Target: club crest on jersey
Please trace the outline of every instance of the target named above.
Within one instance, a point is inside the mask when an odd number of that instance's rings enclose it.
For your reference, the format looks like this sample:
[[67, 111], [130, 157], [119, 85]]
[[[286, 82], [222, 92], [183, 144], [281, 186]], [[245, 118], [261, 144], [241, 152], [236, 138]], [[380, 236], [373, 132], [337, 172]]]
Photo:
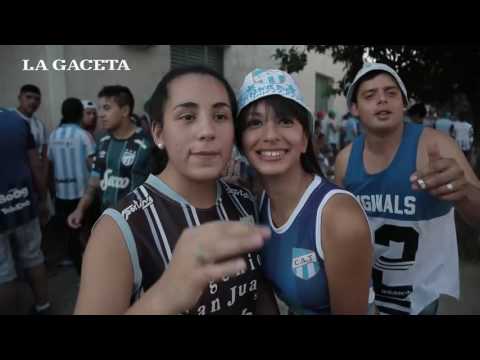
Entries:
[[126, 150], [123, 155], [121, 160], [123, 165], [128, 167], [132, 165], [135, 159], [136, 153], [135, 151], [127, 150]]
[[293, 248], [292, 257], [292, 270], [296, 276], [304, 280], [308, 280], [317, 274], [320, 269], [320, 266], [316, 255], [314, 251], [306, 249], [298, 248]]

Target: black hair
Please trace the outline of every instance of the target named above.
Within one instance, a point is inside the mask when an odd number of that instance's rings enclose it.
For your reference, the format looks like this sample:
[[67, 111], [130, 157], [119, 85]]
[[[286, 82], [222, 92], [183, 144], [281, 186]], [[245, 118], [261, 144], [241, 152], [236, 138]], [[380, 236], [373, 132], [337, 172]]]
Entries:
[[106, 97], [113, 98], [116, 104], [120, 107], [129, 106], [129, 116], [133, 115], [134, 107], [134, 98], [129, 88], [125, 86], [119, 85], [113, 85], [109, 86], [104, 86], [98, 94], [98, 98]]
[[35, 85], [31, 84], [25, 84], [27, 85], [23, 85], [20, 90], [20, 94], [22, 94], [28, 92], [34, 93], [40, 95], [41, 97], [41, 93], [39, 87]]
[[175, 79], [182, 76], [190, 74], [208, 75], [214, 78], [224, 85], [228, 95], [232, 112], [232, 116], [235, 116], [237, 111], [237, 103], [235, 94], [232, 88], [226, 79], [220, 74], [211, 68], [201, 65], [194, 65], [190, 66], [178, 67], [170, 70], [161, 80], [154, 91], [151, 97], [146, 102], [144, 107], [152, 122], [152, 124], [157, 123], [161, 126], [163, 125], [165, 105], [168, 99], [168, 85]]
[[63, 117], [61, 124], [72, 123], [78, 123], [82, 120], [84, 108], [82, 103], [79, 99], [75, 98], [68, 98], [62, 102], [61, 112]]
[[139, 115], [135, 113], [133, 113], [131, 115], [131, 119], [132, 121], [136, 126], [140, 126], [140, 121], [141, 119]]
[[[220, 82], [224, 86], [228, 96], [232, 113], [232, 117], [235, 117], [237, 110], [237, 102], [235, 94], [231, 86], [223, 76], [211, 68], [201, 65], [190, 65], [192, 66], [177, 67], [172, 69], [164, 75], [151, 96], [145, 103], [144, 108], [151, 120], [152, 127], [157, 126], [163, 127], [165, 106], [169, 98], [168, 86], [172, 81], [182, 76], [192, 74], [207, 75], [212, 77]], [[162, 154], [166, 157], [166, 161], [168, 161], [168, 156], [166, 150], [161, 150]]]
[[394, 81], [397, 86], [400, 90], [404, 104], [406, 105], [408, 103], [408, 99], [405, 99], [403, 92], [400, 87], [400, 86], [395, 78], [389, 73], [383, 70], [374, 70], [372, 71], [367, 73], [360, 78], [355, 84], [353, 89], [351, 101], [356, 104], [357, 102], [358, 90], [361, 84], [366, 81], [370, 80], [381, 74], [386, 74], [390, 76]]
[[236, 146], [243, 155], [242, 140], [243, 133], [246, 129], [246, 121], [250, 110], [260, 101], [265, 101], [269, 107], [273, 109], [277, 118], [295, 119], [299, 121], [307, 137], [307, 148], [305, 153], [301, 155], [300, 160], [304, 171], [310, 174], [316, 174], [322, 176], [324, 176], [318, 163], [313, 147], [311, 130], [309, 125], [311, 121], [311, 115], [303, 106], [292, 100], [279, 95], [271, 95], [259, 99], [251, 103], [247, 107], [243, 108], [237, 118], [235, 129]]
[[416, 103], [409, 108], [407, 112], [408, 116], [413, 116], [417, 115], [423, 118], [427, 115], [427, 111], [425, 105], [422, 103]]

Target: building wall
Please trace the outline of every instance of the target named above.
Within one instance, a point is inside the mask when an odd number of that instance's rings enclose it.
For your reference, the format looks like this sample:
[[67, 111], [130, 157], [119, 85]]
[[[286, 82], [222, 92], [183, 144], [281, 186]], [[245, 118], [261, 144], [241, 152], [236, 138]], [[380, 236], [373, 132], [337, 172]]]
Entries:
[[224, 56], [224, 76], [228, 79], [234, 90], [237, 94], [243, 82], [244, 77], [251, 71], [256, 68], [278, 68], [277, 64], [272, 57], [276, 48], [282, 47], [282, 45], [231, 45], [225, 49]]
[[[288, 49], [293, 45], [232, 45], [227, 48], [225, 52], [225, 62], [224, 73], [227, 78], [236, 92], [240, 89], [245, 76], [256, 67], [265, 68], [278, 68], [279, 62], [273, 59], [272, 56], [277, 48], [283, 48]], [[317, 73], [333, 78], [336, 84], [344, 75], [343, 65], [339, 64], [333, 64], [333, 61], [328, 54], [308, 53], [308, 59], [307, 64], [301, 72], [292, 74], [292, 76], [297, 82], [302, 92], [308, 107], [315, 112], [315, 81]], [[344, 114], [347, 110], [345, 96], [333, 96], [330, 101], [329, 106], [336, 111], [338, 115]], [[297, 47], [301, 50], [301, 45]]]
[[[343, 65], [338, 63], [333, 65], [333, 59], [327, 54], [310, 53], [308, 53], [307, 64], [305, 67], [296, 77], [301, 88], [307, 104], [313, 112], [315, 109], [315, 84], [316, 74], [324, 75], [328, 77], [333, 78], [335, 87], [338, 87], [338, 81], [342, 79], [344, 75]], [[338, 118], [347, 112], [346, 98], [342, 95], [332, 96], [329, 102], [329, 109], [335, 110]]]
[[[170, 68], [170, 47], [166, 45], [160, 45], [147, 48], [139, 48], [121, 45], [2, 45], [0, 49], [0, 107], [15, 107], [19, 104], [17, 98], [20, 87], [28, 82], [40, 87], [42, 94], [42, 103], [37, 113], [38, 117], [42, 119], [50, 130], [56, 126], [61, 117], [61, 104], [65, 98], [70, 97], [95, 100], [99, 90], [105, 85], [121, 84], [129, 87], [134, 95], [136, 103], [134, 111], [141, 112], [145, 101], [151, 94], [161, 78]], [[83, 59], [126, 59], [131, 71], [51, 71], [22, 71], [23, 66], [22, 59], [30, 59], [30, 64], [35, 66], [39, 60], [45, 60], [46, 65], [50, 68], [52, 60], [61, 58], [68, 60], [75, 59], [79, 61]]]
[[[39, 118], [43, 119], [50, 131], [56, 126], [61, 116], [60, 112], [61, 104], [66, 97], [95, 100], [98, 92], [104, 85], [123, 84], [131, 89], [136, 101], [135, 112], [142, 112], [144, 102], [148, 99], [161, 78], [170, 69], [170, 45], [158, 45], [146, 48], [121, 45], [1, 45], [0, 50], [0, 107], [16, 107], [18, 103], [17, 97], [19, 89], [23, 84], [30, 83], [38, 85], [42, 92], [42, 104], [37, 114]], [[287, 48], [291, 45], [230, 45], [225, 47], [224, 58], [224, 75], [237, 93], [246, 74], [255, 68], [277, 68], [278, 64], [272, 57], [277, 48]], [[131, 71], [125, 71], [22, 71], [22, 59], [30, 59], [30, 64], [36, 65], [39, 60], [45, 60], [49, 67], [53, 60], [58, 58], [73, 59], [126, 59]], [[292, 75], [297, 81], [311, 110], [315, 111], [315, 74], [320, 73], [338, 81], [343, 75], [342, 65], [332, 63], [330, 56], [309, 53], [307, 65], [303, 71]], [[340, 114], [346, 112], [344, 96], [338, 96], [331, 100], [331, 106]]]
[[73, 96], [95, 100], [100, 89], [106, 85], [123, 85], [129, 87], [134, 95], [135, 101], [135, 112], [143, 112], [143, 106], [145, 102], [151, 95], [161, 78], [170, 68], [170, 47], [167, 45], [159, 45], [147, 48], [138, 48], [130, 46], [120, 45], [86, 45], [82, 46], [66, 45], [65, 55], [67, 59], [83, 59], [87, 58], [100, 59], [126, 59], [131, 71], [103, 71], [71, 72], [67, 72], [67, 87], [69, 96]]
[[18, 104], [18, 94], [21, 86], [28, 83], [36, 84], [40, 87], [42, 94], [42, 104], [38, 112], [39, 117], [43, 119], [47, 117], [49, 106], [44, 106], [50, 102], [50, 96], [48, 88], [47, 88], [49, 73], [45, 71], [31, 72], [22, 71], [23, 66], [22, 59], [32, 59], [31, 63], [36, 63], [41, 59], [45, 60], [47, 56], [45, 45], [0, 45], [0, 107], [16, 107]]

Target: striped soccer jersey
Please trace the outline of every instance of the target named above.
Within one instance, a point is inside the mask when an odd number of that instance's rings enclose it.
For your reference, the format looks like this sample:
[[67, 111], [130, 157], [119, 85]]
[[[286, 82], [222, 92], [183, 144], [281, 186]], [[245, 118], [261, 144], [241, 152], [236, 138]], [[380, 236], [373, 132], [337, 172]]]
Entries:
[[150, 159], [153, 146], [152, 141], [147, 136], [141, 128], [137, 128], [134, 134], [127, 139], [118, 140], [111, 135], [107, 135], [103, 137], [98, 141], [94, 162], [92, 167], [91, 176], [96, 176], [100, 178], [100, 185], [102, 205], [102, 209], [116, 205], [118, 201], [138, 186], [142, 184], [150, 173]]
[[88, 182], [89, 174], [87, 163], [87, 158], [94, 155], [94, 146], [89, 137], [88, 133], [76, 124], [69, 124], [67, 123], [59, 127], [52, 132], [49, 139], [48, 154], [48, 159], [53, 162], [56, 197], [65, 200], [69, 200], [80, 199], [84, 193]]
[[373, 279], [376, 296], [375, 303], [381, 314], [417, 314], [442, 294], [446, 294], [459, 298], [459, 288], [458, 252], [454, 218], [454, 209], [451, 203], [436, 199], [426, 192], [412, 190], [409, 178], [416, 170], [417, 151], [419, 139], [423, 131], [423, 126], [406, 122], [400, 145], [390, 165], [384, 170], [376, 174], [367, 174], [363, 163], [364, 143], [364, 136], [357, 137], [353, 144], [344, 181], [345, 188], [357, 196], [369, 218], [369, 223], [374, 234], [375, 260], [373, 268]]
[[[120, 202], [116, 209], [108, 209], [103, 213], [112, 217], [120, 229], [128, 249], [133, 267], [134, 280], [132, 301], [137, 299], [157, 281], [168, 266], [178, 239], [184, 229], [212, 221], [225, 220], [238, 220], [253, 223], [256, 217], [255, 203], [252, 195], [241, 188], [218, 181], [217, 186], [217, 197], [215, 206], [207, 209], [197, 209], [156, 176], [150, 175], [144, 184], [137, 188]], [[260, 269], [261, 260], [258, 253], [249, 253], [244, 255], [247, 265], [247, 270], [216, 282], [210, 282], [198, 302], [188, 313], [201, 315], [212, 314], [255, 314], [258, 284], [261, 276]]]

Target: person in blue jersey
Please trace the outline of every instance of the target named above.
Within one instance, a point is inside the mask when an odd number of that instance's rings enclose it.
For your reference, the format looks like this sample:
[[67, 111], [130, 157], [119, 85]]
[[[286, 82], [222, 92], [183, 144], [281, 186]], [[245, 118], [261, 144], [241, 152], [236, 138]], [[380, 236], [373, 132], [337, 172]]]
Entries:
[[168, 160], [163, 171], [157, 175], [151, 175], [114, 207], [106, 210], [94, 227], [85, 253], [79, 294], [74, 314], [181, 314], [203, 315], [216, 314], [249, 315], [268, 312], [278, 313], [273, 295], [262, 278], [260, 268], [261, 258], [257, 251], [269, 236], [269, 230], [255, 225], [255, 203], [251, 195], [242, 188], [223, 182], [220, 178], [232, 153], [234, 138], [234, 115], [236, 111], [235, 94], [226, 80], [213, 70], [202, 66], [172, 68], [161, 80], [148, 103], [148, 110], [152, 120], [152, 133], [158, 148]]
[[240, 90], [239, 109], [236, 131], [237, 146], [246, 156], [260, 178], [265, 189], [260, 204], [260, 222], [270, 227], [273, 236], [262, 249], [263, 271], [267, 279], [271, 281], [277, 294], [289, 307], [290, 314], [368, 314], [369, 305], [371, 263], [373, 256], [368, 221], [359, 204], [352, 194], [340, 189], [322, 177], [312, 146], [313, 118], [303, 99], [298, 87], [291, 76], [283, 71], [255, 69], [247, 75]]
[[16, 281], [18, 268], [25, 271], [26, 279], [33, 291], [35, 305], [32, 312], [44, 314], [50, 312], [50, 304], [48, 294], [48, 280], [41, 245], [41, 233], [38, 206], [38, 194], [45, 194], [45, 184], [44, 177], [40, 170], [38, 154], [36, 150], [33, 136], [28, 123], [21, 119], [13, 112], [7, 111], [0, 113], [0, 160], [2, 164], [2, 173], [0, 177], [0, 314], [17, 314], [18, 294]]
[[447, 135], [419, 124], [403, 122], [404, 113], [408, 98], [406, 89], [399, 75], [390, 67], [384, 64], [375, 63], [365, 65], [356, 75], [347, 93], [347, 104], [353, 114], [360, 118], [365, 132], [339, 154], [336, 163], [336, 183], [343, 186], [357, 196], [368, 216], [374, 236], [375, 257], [372, 273], [376, 299], [376, 307], [381, 314], [437, 314], [440, 293], [459, 298], [459, 272], [457, 242], [454, 218], [454, 208], [468, 222], [477, 226], [480, 222], [480, 183], [455, 141]]
[[67, 98], [62, 104], [63, 123], [51, 133], [49, 140], [48, 157], [52, 171], [50, 179], [54, 184], [55, 212], [55, 223], [58, 227], [58, 233], [60, 240], [66, 242], [67, 252], [80, 275], [83, 249], [79, 236], [79, 230], [73, 229], [68, 226], [67, 221], [69, 214], [75, 210], [86, 189], [89, 177], [88, 162], [95, 152], [94, 146], [87, 131], [80, 127], [84, 114], [84, 109], [81, 101], [76, 98]]
[[[41, 92], [38, 86], [31, 84], [25, 84], [20, 89], [18, 97], [18, 107], [12, 109], [15, 113], [30, 125], [30, 129], [33, 136], [40, 161], [38, 162], [39, 170], [45, 178], [48, 167], [47, 154], [47, 146], [48, 140], [47, 129], [43, 121], [35, 115], [41, 104]], [[39, 219], [42, 227], [45, 226], [50, 216], [50, 214], [47, 203], [47, 196], [41, 195], [42, 201], [39, 202]]]

